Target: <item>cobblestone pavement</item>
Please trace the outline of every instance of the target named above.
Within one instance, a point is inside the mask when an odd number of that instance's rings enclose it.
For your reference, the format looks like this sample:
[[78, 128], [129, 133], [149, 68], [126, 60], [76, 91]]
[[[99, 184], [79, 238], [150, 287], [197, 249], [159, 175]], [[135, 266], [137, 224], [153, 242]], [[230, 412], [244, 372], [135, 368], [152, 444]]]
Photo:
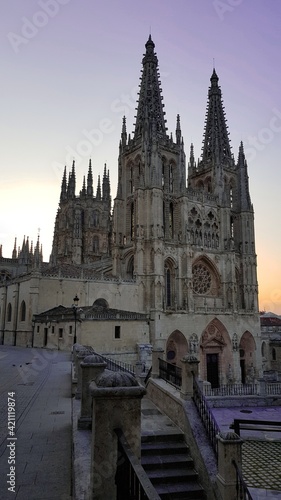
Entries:
[[279, 498], [281, 498], [281, 441], [245, 440], [242, 446], [242, 467], [243, 475], [248, 486], [254, 488], [259, 488], [275, 490], [279, 490], [280, 494]]
[[[40, 349], [29, 349], [16, 347], [0, 346], [0, 463], [1, 471], [0, 494], [1, 500], [69, 500], [71, 493], [71, 397], [70, 354], [57, 351], [51, 351]], [[8, 393], [11, 393], [10, 398], [11, 406], [15, 401], [15, 436], [9, 435], [8, 422]], [[10, 469], [14, 464], [7, 462], [14, 458], [12, 446], [6, 446], [13, 443], [15, 447], [15, 492], [7, 490], [14, 484], [8, 484]]]

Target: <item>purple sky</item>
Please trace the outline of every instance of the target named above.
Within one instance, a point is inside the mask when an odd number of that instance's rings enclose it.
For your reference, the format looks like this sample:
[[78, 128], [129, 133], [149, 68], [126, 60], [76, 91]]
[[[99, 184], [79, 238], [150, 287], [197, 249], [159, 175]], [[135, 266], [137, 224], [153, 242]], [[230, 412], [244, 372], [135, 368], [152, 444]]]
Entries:
[[174, 132], [177, 112], [181, 117], [181, 127], [188, 156], [190, 141], [194, 143], [196, 157], [200, 157], [208, 88], [214, 60], [222, 89], [233, 152], [236, 159], [240, 140], [244, 141], [249, 170], [251, 195], [255, 211], [258, 270], [260, 289], [260, 307], [281, 314], [281, 280], [280, 249], [281, 245], [280, 204], [281, 169], [279, 164], [281, 137], [280, 66], [281, 33], [280, 29], [281, 3], [277, 1], [251, 0], [141, 0], [106, 0], [99, 2], [92, 0], [30, 0], [26, 2], [11, 0], [1, 5], [1, 82], [0, 208], [1, 212], [0, 241], [3, 245], [3, 256], [10, 257], [16, 235], [20, 246], [24, 235], [36, 241], [39, 227], [44, 256], [47, 261], [51, 250], [54, 221], [59, 199], [62, 172], [65, 163], [69, 169], [74, 156], [77, 163], [77, 192], [80, 188], [91, 156], [93, 165], [95, 186], [106, 162], [110, 172], [113, 199], [116, 191], [118, 145], [123, 114], [127, 115], [127, 130], [133, 131], [135, 101], [145, 43], [151, 30], [158, 56], [168, 130]]

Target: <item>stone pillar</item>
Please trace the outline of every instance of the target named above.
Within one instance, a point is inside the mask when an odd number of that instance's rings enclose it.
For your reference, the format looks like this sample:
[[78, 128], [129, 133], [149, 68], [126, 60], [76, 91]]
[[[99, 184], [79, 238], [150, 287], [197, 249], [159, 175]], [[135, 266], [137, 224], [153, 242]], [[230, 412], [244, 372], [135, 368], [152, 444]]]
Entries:
[[259, 392], [259, 396], [266, 397], [267, 395], [267, 391], [266, 382], [263, 378], [259, 378], [258, 380]]
[[95, 381], [98, 376], [103, 372], [107, 365], [103, 358], [97, 354], [91, 354], [93, 355], [86, 356], [80, 364], [82, 376], [81, 377], [82, 381], [81, 404], [81, 412], [80, 417], [78, 420], [78, 429], [90, 429], [92, 425], [92, 398], [90, 394], [89, 386], [91, 381]]
[[164, 355], [164, 351], [163, 348], [155, 347], [153, 348], [152, 349], [152, 365], [151, 378], [159, 378], [159, 363], [158, 358], [163, 359]]
[[82, 374], [81, 363], [84, 359], [88, 355], [92, 354], [92, 350], [84, 347], [84, 348], [78, 351], [77, 351], [76, 355], [77, 383], [76, 391], [75, 395], [75, 399], [81, 399], [82, 385]]
[[181, 398], [186, 399], [193, 397], [193, 379], [198, 377], [198, 370], [199, 360], [193, 355], [186, 355], [181, 359], [182, 367], [182, 382], [180, 394]]
[[242, 470], [242, 445], [243, 441], [237, 434], [229, 432], [230, 433], [220, 433], [218, 436], [218, 466], [217, 483], [221, 496], [221, 500], [237, 500], [236, 481], [236, 470], [232, 462], [234, 459], [241, 472]]
[[136, 457], [140, 460], [141, 446], [141, 399], [145, 393], [145, 389], [139, 385], [135, 377], [129, 373], [123, 372], [114, 372], [106, 370], [97, 377], [96, 381], [90, 384], [90, 392], [93, 399], [93, 405], [92, 414], [93, 418], [92, 433], [91, 478], [90, 485], [89, 500], [112, 500], [116, 498], [116, 491], [115, 478], [117, 467], [118, 452], [117, 447], [118, 443], [117, 436], [113, 429], [121, 429], [128, 443]]
[[73, 367], [73, 372], [72, 381], [75, 383], [77, 383], [77, 376], [78, 366], [77, 355], [84, 347], [81, 345], [77, 343], [73, 345], [72, 355]]

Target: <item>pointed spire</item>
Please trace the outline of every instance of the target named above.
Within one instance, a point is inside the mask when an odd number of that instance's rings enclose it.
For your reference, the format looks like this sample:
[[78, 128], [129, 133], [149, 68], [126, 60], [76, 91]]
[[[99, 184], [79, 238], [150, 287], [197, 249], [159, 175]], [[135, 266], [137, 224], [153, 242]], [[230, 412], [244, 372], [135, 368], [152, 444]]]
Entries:
[[93, 195], [93, 182], [92, 169], [91, 158], [89, 161], [89, 165], [87, 179], [87, 195], [92, 197]]
[[16, 259], [17, 257], [17, 239], [15, 236], [14, 246], [12, 254], [12, 259]]
[[122, 128], [121, 139], [121, 144], [123, 147], [126, 146], [127, 140], [126, 123], [126, 118], [127, 117], [123, 116]]
[[72, 169], [71, 173], [69, 175], [69, 180], [67, 193], [68, 197], [75, 197], [76, 183], [75, 164], [75, 160], [73, 160]]
[[86, 187], [85, 174], [83, 177], [82, 191], [81, 189], [80, 194], [80, 198], [85, 198], [86, 196]]
[[153, 132], [157, 134], [157, 137], [166, 137], [166, 130], [162, 100], [160, 83], [158, 69], [158, 59], [154, 51], [155, 45], [149, 34], [149, 38], [145, 46], [146, 50], [142, 62], [143, 66], [137, 111], [135, 129], [135, 138], [141, 135], [144, 135], [145, 131], [149, 131], [154, 121], [154, 130]]
[[218, 163], [222, 166], [234, 166], [233, 158], [231, 150], [224, 109], [221, 92], [218, 82], [219, 79], [214, 68], [214, 70], [210, 79], [211, 83], [208, 94], [208, 101], [206, 113], [205, 126], [202, 151], [202, 160], [203, 166], [205, 165]]
[[65, 165], [64, 172], [62, 180], [61, 187], [60, 202], [61, 202], [67, 198], [67, 178], [66, 171], [66, 167]]
[[98, 177], [98, 182], [96, 196], [96, 198], [99, 202], [101, 199], [101, 190], [100, 175]]
[[177, 114], [176, 132], [176, 138], [177, 144], [179, 144], [180, 146], [181, 140], [181, 131], [180, 120], [180, 116], [181, 115]]
[[249, 190], [249, 183], [247, 163], [245, 157], [243, 144], [242, 140], [239, 147], [238, 161], [237, 165], [239, 184], [238, 182], [239, 203], [239, 207], [241, 211], [245, 211], [252, 210], [252, 205]]
[[189, 163], [189, 167], [194, 168], [196, 167], [196, 164], [194, 154], [194, 147], [193, 143], [191, 143], [190, 150], [190, 156]]

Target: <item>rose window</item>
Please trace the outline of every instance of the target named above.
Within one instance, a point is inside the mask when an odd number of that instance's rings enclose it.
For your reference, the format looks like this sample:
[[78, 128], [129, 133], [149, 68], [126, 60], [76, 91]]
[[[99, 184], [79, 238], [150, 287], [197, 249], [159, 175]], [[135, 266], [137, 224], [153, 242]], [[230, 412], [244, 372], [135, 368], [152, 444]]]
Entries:
[[200, 264], [195, 265], [193, 268], [193, 289], [194, 293], [199, 294], [205, 294], [209, 292], [211, 288], [212, 280], [211, 274], [206, 266], [200, 263]]

